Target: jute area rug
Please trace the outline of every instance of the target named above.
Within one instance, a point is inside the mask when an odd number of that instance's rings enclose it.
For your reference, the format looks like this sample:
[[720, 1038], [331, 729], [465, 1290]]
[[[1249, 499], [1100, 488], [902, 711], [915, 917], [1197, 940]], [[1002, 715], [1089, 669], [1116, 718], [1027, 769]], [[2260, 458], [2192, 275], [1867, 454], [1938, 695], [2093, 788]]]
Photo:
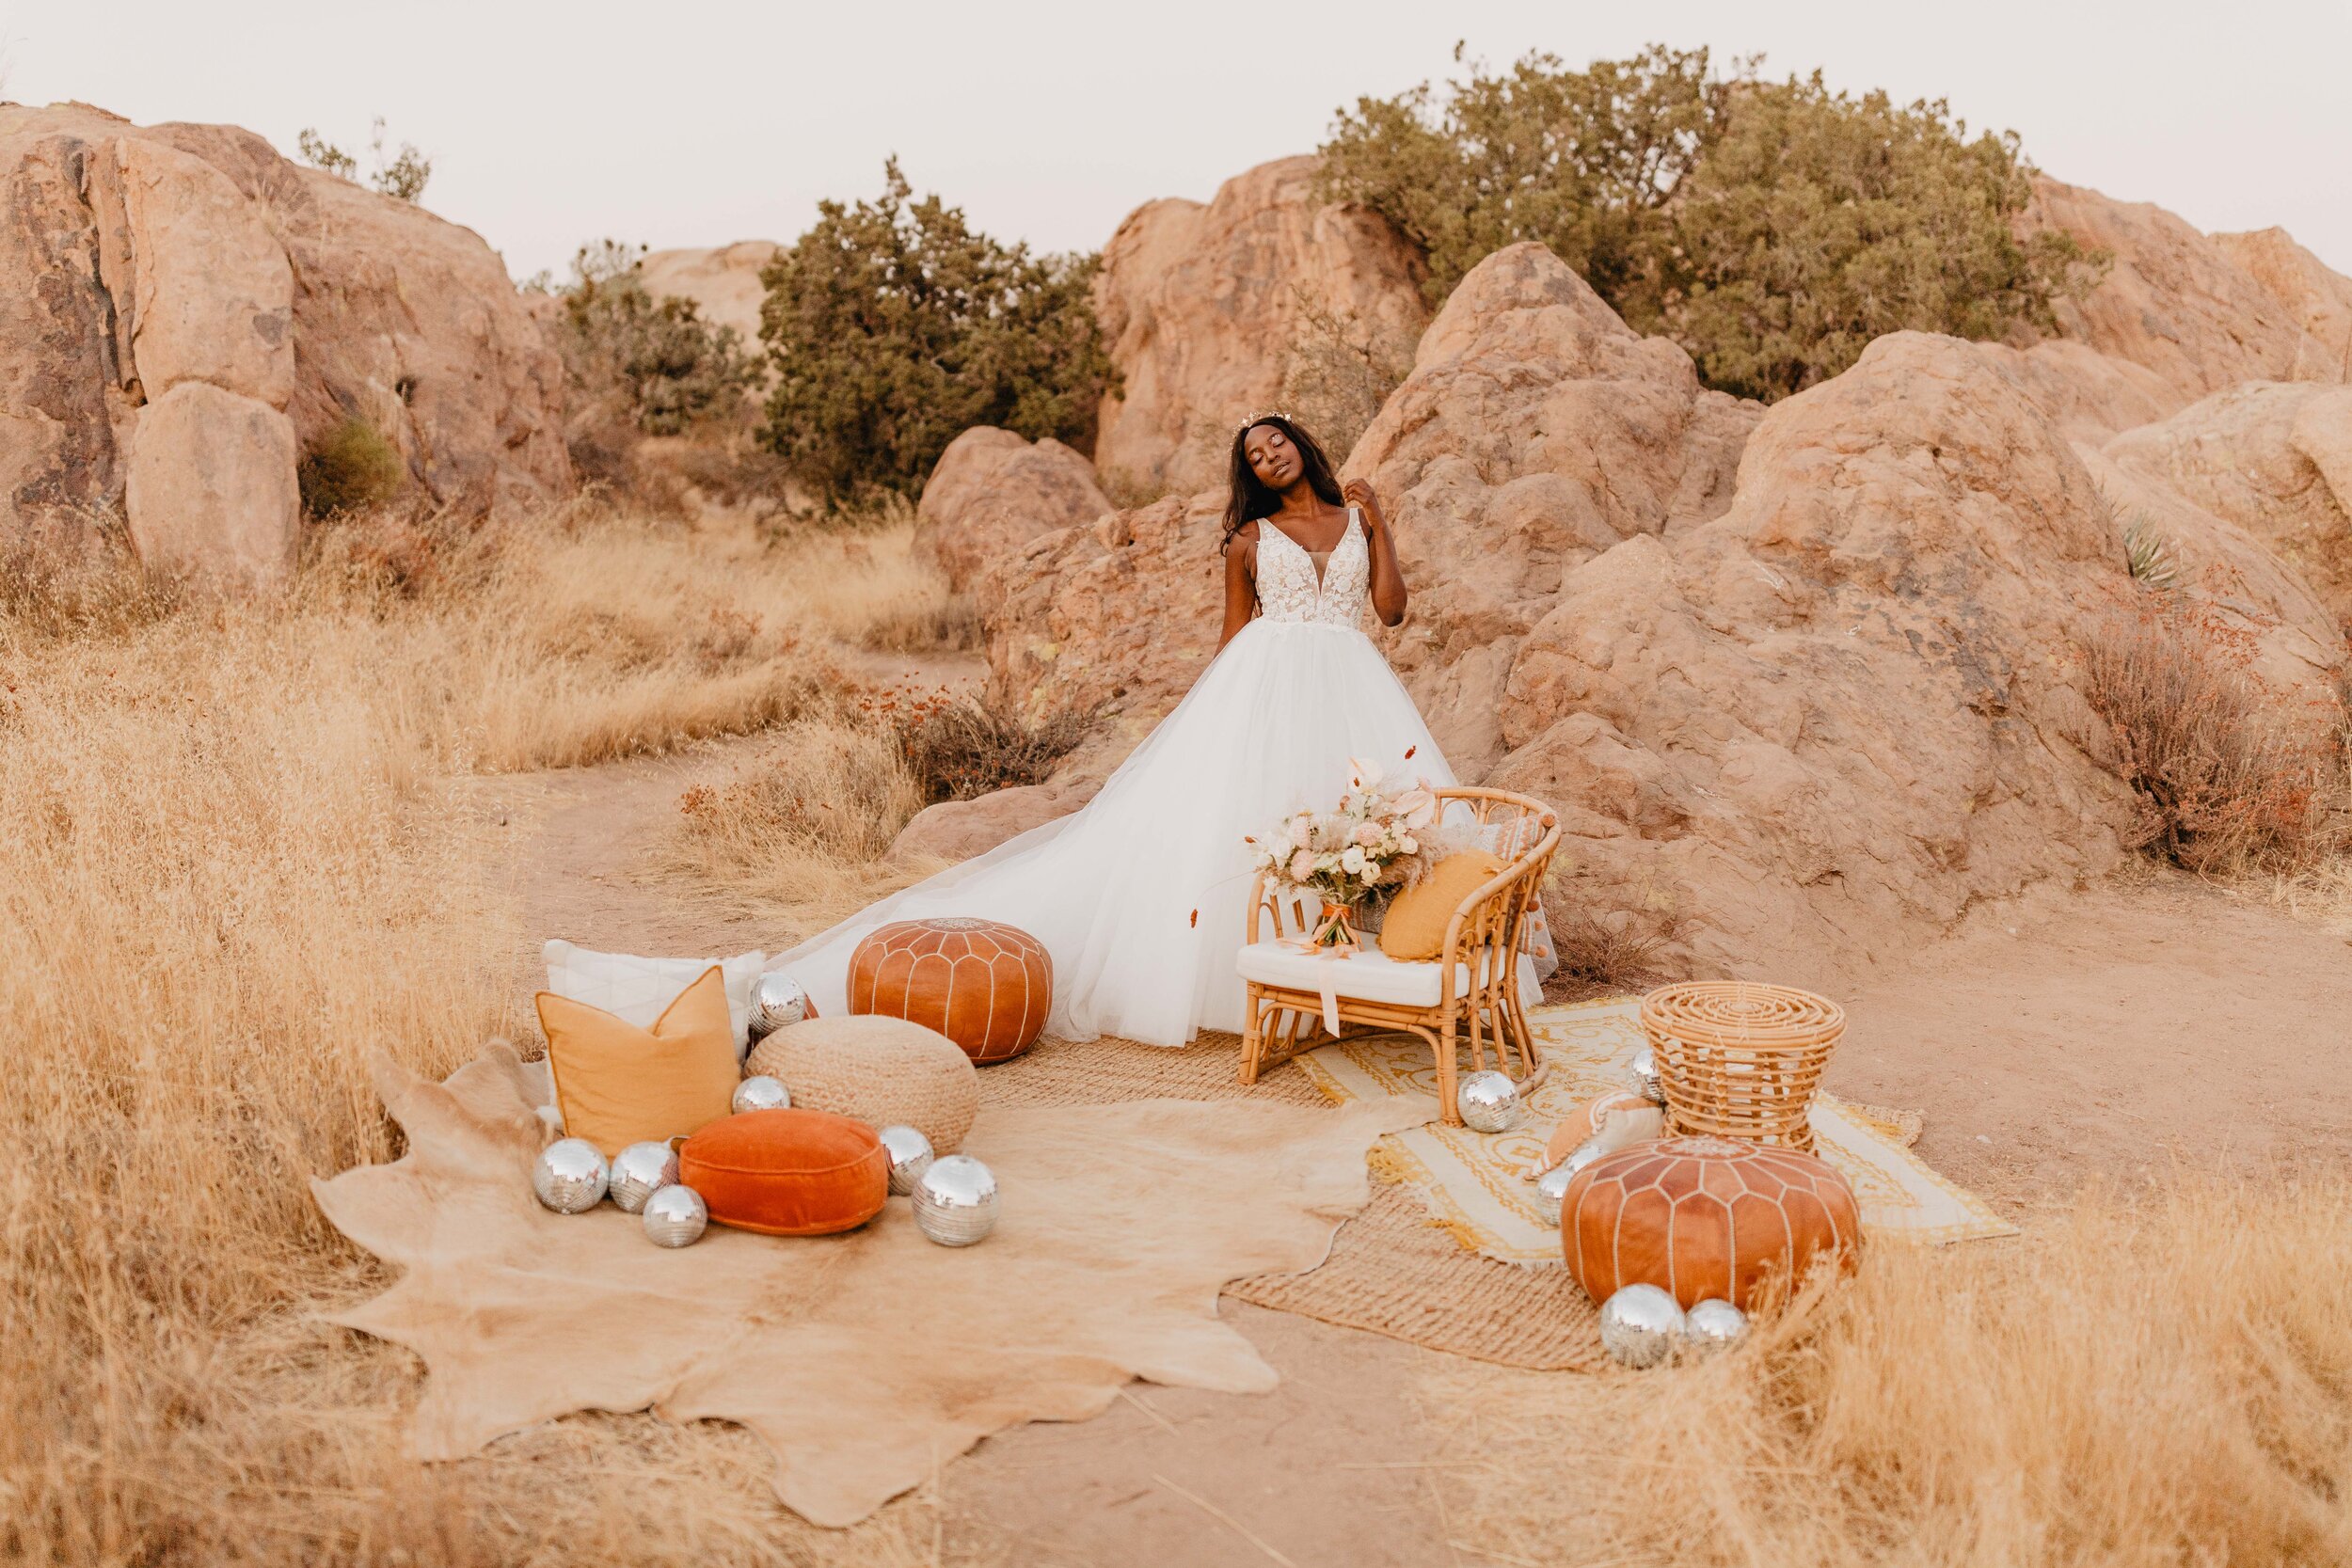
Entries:
[[[1537, 1219], [1528, 1177], [1561, 1115], [1582, 1100], [1624, 1082], [1624, 1069], [1641, 1041], [1637, 1000], [1542, 1006], [1531, 1016], [1551, 1067], [1513, 1132], [1490, 1137], [1434, 1121], [1384, 1136], [1370, 1156], [1380, 1183], [1366, 1209], [1341, 1230], [1327, 1262], [1310, 1273], [1251, 1276], [1225, 1286], [1226, 1295], [1478, 1359], [1540, 1370], [1597, 1370], [1604, 1366], [1595, 1307], [1561, 1264], [1557, 1231]], [[985, 1103], [1075, 1107], [1153, 1098], [1267, 1100], [1292, 1104], [1374, 1103], [1434, 1094], [1434, 1071], [1425, 1045], [1409, 1036], [1375, 1036], [1319, 1048], [1246, 1089], [1237, 1084], [1238, 1040], [1207, 1034], [1191, 1047], [1173, 1051], [1106, 1038], [1079, 1046], [1053, 1041], [979, 1076]], [[1919, 1133], [1918, 1116], [1820, 1097], [1814, 1124], [1823, 1156], [1856, 1186], [1867, 1235], [1897, 1242], [1947, 1243], [2014, 1233], [1985, 1204], [1928, 1167], [1909, 1148]]]

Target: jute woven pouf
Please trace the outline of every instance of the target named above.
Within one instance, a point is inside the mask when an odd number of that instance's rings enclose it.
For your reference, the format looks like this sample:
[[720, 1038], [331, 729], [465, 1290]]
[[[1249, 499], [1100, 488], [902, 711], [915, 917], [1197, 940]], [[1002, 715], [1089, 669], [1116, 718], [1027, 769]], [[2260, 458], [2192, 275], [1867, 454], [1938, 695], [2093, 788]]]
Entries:
[[911, 1125], [923, 1132], [940, 1155], [958, 1150], [977, 1112], [978, 1091], [975, 1068], [960, 1047], [936, 1031], [904, 1020], [875, 1016], [808, 1019], [775, 1031], [755, 1047], [745, 1064], [745, 1075], [766, 1074], [780, 1079], [790, 1092], [793, 1106], [851, 1117], [874, 1126]]
[[1563, 1199], [1561, 1232], [1566, 1266], [1597, 1304], [1626, 1285], [1644, 1282], [1670, 1291], [1685, 1307], [1713, 1296], [1746, 1309], [1765, 1277], [1776, 1273], [1801, 1277], [1818, 1256], [1834, 1252], [1848, 1270], [1858, 1260], [1860, 1231], [1857, 1201], [1846, 1180], [1821, 1160], [1794, 1150], [1710, 1136], [1674, 1137], [1620, 1150], [1597, 1160], [1570, 1182]]
[[1648, 992], [1641, 1006], [1641, 1022], [1654, 1053], [1670, 1131], [1783, 1146], [1808, 1152], [1815, 1147], [1808, 1114], [1823, 1069], [1844, 1034], [1846, 1017], [1835, 1002], [1799, 990], [1749, 982], [1710, 981], [1676, 983]]
[[1051, 958], [1038, 940], [1014, 927], [978, 919], [939, 918], [891, 923], [867, 935], [852, 953], [847, 982], [850, 1012], [898, 1017], [934, 1028], [954, 1040], [975, 1062], [989, 1063], [1019, 1055], [1036, 1042], [1050, 1014], [1053, 982]]

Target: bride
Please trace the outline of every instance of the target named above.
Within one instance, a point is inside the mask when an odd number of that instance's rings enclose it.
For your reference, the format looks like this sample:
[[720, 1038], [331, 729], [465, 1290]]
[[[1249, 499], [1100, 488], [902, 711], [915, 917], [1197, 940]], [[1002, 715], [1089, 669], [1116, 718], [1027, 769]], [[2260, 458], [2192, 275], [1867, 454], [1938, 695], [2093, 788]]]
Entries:
[[1048, 1033], [1078, 1040], [1104, 1034], [1159, 1045], [1184, 1045], [1200, 1029], [1241, 1031], [1245, 988], [1235, 970], [1251, 879], [1245, 838], [1302, 807], [1327, 805], [1347, 786], [1351, 757], [1375, 761], [1390, 777], [1420, 775], [1438, 787], [1455, 780], [1409, 696], [1360, 625], [1367, 603], [1387, 626], [1403, 622], [1408, 597], [1388, 525], [1370, 484], [1357, 479], [1341, 487], [1319, 444], [1286, 414], [1267, 413], [1246, 421], [1232, 439], [1223, 544], [1227, 607], [1217, 653], [1183, 700], [1077, 813], [1042, 825], [886, 899], [771, 960], [805, 988], [821, 1014], [846, 1012], [846, 971], [857, 942], [883, 923], [960, 915], [1005, 922], [1035, 935], [1053, 958], [1055, 993]]

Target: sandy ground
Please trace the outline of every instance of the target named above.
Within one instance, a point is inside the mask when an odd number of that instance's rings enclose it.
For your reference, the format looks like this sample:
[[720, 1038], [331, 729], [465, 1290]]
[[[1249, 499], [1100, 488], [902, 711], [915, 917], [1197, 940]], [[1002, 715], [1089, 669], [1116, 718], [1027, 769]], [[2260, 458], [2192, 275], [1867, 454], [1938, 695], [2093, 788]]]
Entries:
[[[1943, 1172], [2016, 1212], [2091, 1180], [2134, 1181], [2176, 1166], [2252, 1168], [2341, 1156], [2352, 1146], [2352, 945], [2343, 937], [2179, 877], [2145, 873], [2072, 894], [2052, 894], [1979, 914], [1967, 929], [1849, 992], [1850, 1032], [1827, 1082], [1845, 1096], [1925, 1112], [1920, 1152]], [[1229, 1301], [1223, 1310], [1283, 1375], [1274, 1394], [1244, 1398], [1136, 1384], [1107, 1415], [1087, 1424], [1035, 1424], [988, 1440], [943, 1474], [946, 1539], [954, 1560], [1062, 1565], [1282, 1563], [1307, 1568], [1475, 1563], [1488, 1559], [1452, 1544], [1442, 1499], [1423, 1461], [1434, 1449], [1412, 1392], [1422, 1349]], [[533, 946], [516, 956], [518, 986], [536, 984], [536, 941], [550, 935], [622, 951], [714, 953], [781, 944], [787, 934], [765, 929], [651, 872], [648, 851], [675, 818], [677, 794], [757, 752], [758, 739], [706, 747], [682, 756], [486, 783], [480, 799], [512, 824], [516, 885]]]

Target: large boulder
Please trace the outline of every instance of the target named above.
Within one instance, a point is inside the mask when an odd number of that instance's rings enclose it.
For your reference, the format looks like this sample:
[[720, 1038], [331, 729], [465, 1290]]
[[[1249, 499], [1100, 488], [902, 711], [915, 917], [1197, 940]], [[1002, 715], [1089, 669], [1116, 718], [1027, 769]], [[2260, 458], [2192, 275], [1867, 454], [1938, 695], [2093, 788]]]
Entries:
[[639, 276], [644, 286], [654, 298], [675, 297], [692, 302], [704, 322], [735, 329], [746, 350], [757, 348], [765, 290], [760, 274], [774, 259], [780, 248], [774, 242], [749, 240], [713, 248], [677, 248], [650, 252], [639, 261]]
[[[2121, 855], [2134, 809], [2081, 689], [2076, 649], [2135, 599], [2121, 531], [2135, 499], [2158, 506], [2187, 555], [2247, 564], [2233, 610], [2265, 675], [2315, 691], [2343, 673], [2344, 649], [2312, 597], [2255, 535], [2095, 451], [2077, 451], [2010, 350], [1910, 332], [1880, 340], [1849, 372], [1767, 410], [1702, 389], [1679, 348], [1632, 333], [1548, 250], [1522, 245], [1474, 268], [1423, 336], [1412, 372], [1357, 447], [1350, 470], [1373, 480], [1391, 515], [1414, 606], [1405, 626], [1380, 636], [1460, 773], [1554, 801], [1567, 830], [1559, 863], [1568, 897], [1603, 909], [1674, 907], [1685, 917], [1689, 964], [1828, 987], [1947, 927], [1974, 903], [2101, 871]], [[993, 677], [1039, 706], [1110, 701], [1130, 742], [1198, 675], [1218, 629], [1218, 493], [1208, 490], [1040, 537], [1000, 564], [988, 580]]]
[[917, 507], [915, 550], [942, 569], [955, 592], [964, 592], [993, 562], [1041, 534], [1088, 523], [1116, 509], [1098, 484], [1093, 466], [1074, 450], [1049, 437], [1033, 443], [1013, 432], [981, 425], [965, 431], [948, 445], [928, 479]]
[[2113, 260], [2105, 278], [2082, 300], [2060, 300], [2056, 310], [2061, 334], [2106, 356], [2150, 371], [2171, 396], [2155, 417], [2169, 415], [2190, 402], [2250, 379], [2344, 381], [2344, 356], [2307, 331], [2303, 315], [2238, 261], [2249, 247], [2203, 234], [2182, 218], [2153, 204], [2125, 202], [2046, 178], [2038, 178], [2026, 226], [2071, 234], [2086, 250], [2106, 251]]
[[1629, 537], [1677, 535], [1728, 507], [1741, 451], [1762, 406], [1701, 388], [1690, 356], [1668, 340], [1634, 334], [1580, 277], [1543, 246], [1530, 242], [1495, 253], [1466, 277], [1422, 339], [1411, 373], [1358, 445], [1348, 470], [1372, 480], [1390, 517], [1415, 608], [1407, 626], [1381, 635], [1389, 654], [1457, 769], [1482, 774], [1508, 749], [1498, 725], [1505, 682], [1525, 637], [1553, 608], [1566, 576]]
[[1195, 490], [1222, 482], [1227, 446], [1236, 421], [1276, 404], [1303, 334], [1315, 319], [1368, 341], [1410, 343], [1424, 319], [1416, 254], [1384, 219], [1363, 208], [1319, 201], [1314, 195], [1317, 158], [1301, 155], [1264, 165], [1226, 182], [1208, 204], [1174, 198], [1150, 202], [1126, 217], [1104, 248], [1095, 296], [1096, 313], [1122, 386], [1103, 404], [1094, 461], [1115, 491], [1154, 495]]
[[2323, 352], [2318, 361], [2297, 363], [2296, 378], [2338, 382], [2352, 381], [2352, 278], [2332, 270], [2280, 227], [2256, 231], [2215, 234], [2211, 237], [2220, 250], [2282, 305]]
[[296, 480], [297, 442], [292, 420], [266, 404], [199, 380], [175, 386], [141, 410], [126, 475], [126, 510], [131, 539], [142, 561], [174, 575], [229, 587], [263, 588], [282, 582], [294, 572], [299, 538], [300, 500]]
[[[281, 159], [262, 139], [232, 127], [178, 124], [141, 127], [84, 104], [0, 105], [0, 164], [10, 198], [0, 219], [0, 412], [15, 436], [0, 446], [0, 532], [128, 506], [133, 539], [168, 542], [176, 562], [218, 530], [228, 576], [249, 577], [278, 559], [294, 458], [250, 404], [290, 419], [296, 451], [358, 418], [377, 425], [405, 456], [413, 488], [435, 502], [469, 510], [549, 499], [571, 483], [561, 435], [562, 365], [481, 238], [420, 209]], [[199, 494], [155, 515], [204, 445]], [[152, 417], [174, 389], [196, 385], [227, 395], [183, 398], [163, 418]], [[150, 437], [176, 445], [143, 457], [136, 444]], [[230, 463], [270, 463], [271, 472], [230, 470]], [[263, 508], [248, 519], [227, 515], [245, 505]]]
[[2352, 628], [2352, 388], [2291, 382], [2251, 382], [2200, 401], [2170, 418], [2122, 434], [2106, 444], [2104, 453], [2122, 468], [2156, 482], [2198, 507], [2244, 530], [2296, 566], [2342, 625]]

